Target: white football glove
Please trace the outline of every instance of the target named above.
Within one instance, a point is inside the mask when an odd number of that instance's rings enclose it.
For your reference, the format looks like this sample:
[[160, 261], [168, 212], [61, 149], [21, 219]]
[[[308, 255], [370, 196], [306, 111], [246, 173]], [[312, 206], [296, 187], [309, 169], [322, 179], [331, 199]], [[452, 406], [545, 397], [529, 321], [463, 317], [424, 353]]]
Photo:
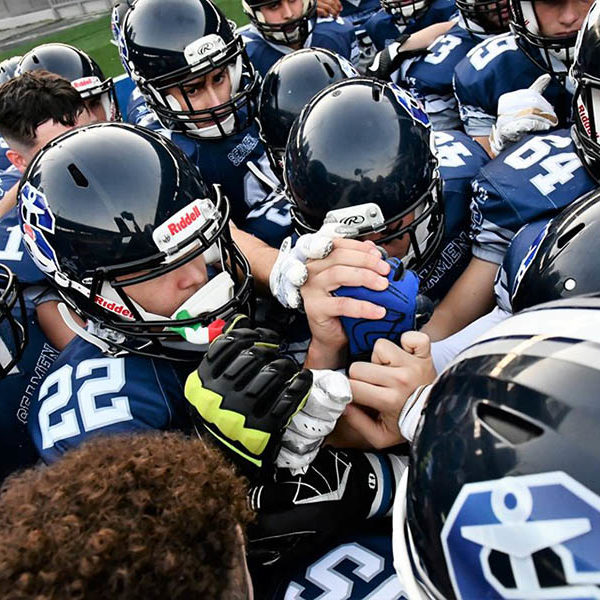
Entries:
[[282, 446], [276, 460], [276, 466], [291, 469], [293, 474], [304, 471], [315, 458], [326, 436], [330, 434], [346, 406], [352, 399], [351, 387], [347, 377], [339, 372], [328, 370], [312, 370], [313, 378], [313, 385], [309, 396], [303, 408], [293, 417], [282, 438]]
[[433, 384], [419, 386], [408, 398], [405, 403], [398, 420], [398, 426], [403, 437], [410, 443], [413, 441], [420, 418], [430, 393]]
[[306, 282], [308, 275], [306, 261], [310, 259], [322, 259], [329, 255], [333, 249], [333, 239], [338, 238], [354, 237], [357, 233], [356, 228], [338, 223], [329, 223], [322, 226], [320, 230], [315, 233], [305, 234], [299, 237], [296, 244], [292, 246], [292, 238], [288, 237], [283, 241], [276, 261], [270, 273], [269, 282], [271, 293], [284, 307], [295, 309], [301, 307], [302, 303], [300, 288]]
[[529, 88], [521, 89], [501, 95], [498, 101], [498, 116], [489, 138], [491, 149], [496, 155], [528, 134], [535, 132], [548, 130], [558, 124], [558, 119], [553, 107], [542, 95], [551, 80], [550, 74], [543, 74]]

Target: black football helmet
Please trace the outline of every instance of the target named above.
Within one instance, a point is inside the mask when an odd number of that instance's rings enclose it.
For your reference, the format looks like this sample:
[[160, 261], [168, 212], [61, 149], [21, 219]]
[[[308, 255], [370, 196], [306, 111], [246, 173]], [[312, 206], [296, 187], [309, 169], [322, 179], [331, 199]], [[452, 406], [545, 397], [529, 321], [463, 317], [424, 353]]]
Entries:
[[[22, 179], [18, 190], [21, 227], [25, 244], [32, 258], [70, 306], [85, 319], [91, 321], [103, 351], [112, 355], [125, 351], [182, 360], [197, 356], [198, 344], [205, 344], [216, 330], [215, 322], [234, 313], [252, 311], [252, 283], [247, 261], [231, 240], [229, 229], [229, 204], [218, 186], [207, 185], [195, 167], [178, 148], [159, 134], [129, 125], [104, 123], [77, 129], [60, 136], [35, 157]], [[170, 316], [152, 314], [133, 300], [126, 287], [158, 278], [189, 262], [202, 253], [212, 278]]]
[[20, 56], [14, 56], [3, 60], [0, 64], [0, 84], [4, 83], [12, 78], [16, 75], [17, 69], [22, 57]]
[[24, 302], [17, 278], [7, 266], [0, 264], [0, 379], [8, 375], [18, 362], [22, 356], [28, 340], [27, 333], [27, 316]]
[[119, 121], [121, 117], [112, 78], [106, 78], [99, 66], [91, 57], [84, 52], [70, 45], [59, 43], [49, 43], [38, 46], [22, 57], [17, 68], [17, 74], [38, 70], [44, 70], [61, 76], [70, 81], [86, 103], [98, 101], [102, 103], [107, 121]]
[[510, 0], [510, 29], [515, 34], [517, 42], [522, 51], [537, 65], [543, 70], [563, 78], [567, 73], [554, 68], [553, 62], [557, 59], [567, 67], [571, 65], [573, 58], [573, 51], [576, 43], [577, 33], [566, 36], [549, 36], [541, 33], [535, 10], [535, 2], [544, 0]]
[[357, 226], [361, 236], [383, 233], [378, 244], [408, 235], [411, 242], [404, 262], [408, 268], [419, 270], [432, 263], [442, 240], [444, 225], [440, 178], [428, 118], [419, 104], [409, 93], [394, 84], [388, 84], [368, 78], [354, 78], [341, 81], [323, 90], [306, 106], [290, 131], [285, 157], [284, 174], [286, 188], [292, 203], [292, 215], [299, 233], [316, 231], [326, 222], [340, 222]]
[[263, 79], [258, 106], [258, 118], [261, 138], [264, 142], [271, 166], [281, 180], [283, 176], [283, 159], [289, 132], [294, 121], [309, 101], [319, 92], [333, 83], [349, 77], [358, 77], [359, 73], [349, 61], [327, 49], [307, 48], [283, 56], [270, 68]]
[[431, 391], [410, 452], [409, 466], [397, 491], [393, 515], [394, 563], [410, 600], [504, 598], [508, 599], [595, 598], [600, 597], [600, 437], [600, 404], [597, 397], [600, 384], [600, 296], [565, 299], [536, 307], [505, 320], [468, 348], [441, 374]]
[[275, 43], [284, 44], [303, 44], [308, 37], [312, 29], [316, 15], [317, 5], [316, 0], [302, 0], [303, 10], [301, 16], [296, 19], [284, 22], [270, 24], [266, 22], [261, 10], [262, 6], [267, 6], [273, 4], [273, 0], [242, 0], [242, 5], [244, 12], [248, 17], [252, 24], [258, 29], [265, 39]]
[[576, 85], [574, 96], [573, 111], [574, 124], [572, 134], [578, 154], [591, 175], [596, 181], [600, 182], [600, 143], [598, 138], [600, 130], [600, 4], [595, 3], [590, 10], [578, 36], [573, 64], [571, 68], [571, 76]]
[[498, 34], [508, 31], [509, 27], [509, 0], [456, 0], [456, 6], [460, 12], [464, 20], [465, 28], [472, 33], [481, 35], [482, 33], [489, 34]]
[[412, 21], [418, 20], [425, 14], [433, 2], [433, 0], [380, 0], [381, 6], [387, 13], [391, 15], [394, 21], [400, 25], [406, 26]]
[[513, 313], [540, 303], [592, 293], [600, 293], [600, 270], [596, 262], [596, 249], [600, 255], [600, 191], [594, 191], [569, 206], [559, 215], [550, 221], [531, 246], [518, 274], [511, 295]]
[[[232, 30], [230, 24], [221, 10], [208, 0], [144, 0], [133, 5], [127, 13], [122, 28], [120, 43], [121, 60], [148, 103], [166, 128], [201, 138], [221, 138], [241, 132], [253, 121], [256, 111], [256, 98], [259, 88], [259, 79], [246, 54], [241, 37]], [[231, 98], [220, 105], [204, 109], [195, 109], [188, 91], [192, 82], [214, 70], [226, 70], [231, 84]], [[187, 106], [182, 106], [168, 90], [178, 88]]]

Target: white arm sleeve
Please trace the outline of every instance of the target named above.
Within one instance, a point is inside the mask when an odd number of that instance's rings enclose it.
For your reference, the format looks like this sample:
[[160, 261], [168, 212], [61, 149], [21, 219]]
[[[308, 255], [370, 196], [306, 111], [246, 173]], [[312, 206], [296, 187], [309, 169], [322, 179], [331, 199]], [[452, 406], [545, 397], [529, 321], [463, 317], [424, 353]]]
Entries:
[[510, 316], [510, 313], [499, 308], [495, 307], [492, 311], [478, 319], [461, 330], [445, 339], [433, 343], [431, 347], [431, 352], [435, 369], [439, 373], [463, 350], [469, 346], [473, 341], [494, 326]]

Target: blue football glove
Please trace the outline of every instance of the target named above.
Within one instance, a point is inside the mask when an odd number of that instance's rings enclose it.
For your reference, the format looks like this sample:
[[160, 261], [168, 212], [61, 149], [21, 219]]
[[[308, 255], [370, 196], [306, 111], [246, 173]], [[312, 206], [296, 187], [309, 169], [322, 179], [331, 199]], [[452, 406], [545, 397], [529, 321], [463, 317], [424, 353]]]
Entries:
[[340, 317], [345, 332], [349, 341], [350, 361], [369, 360], [376, 340], [380, 338], [386, 338], [398, 345], [403, 332], [421, 328], [429, 319], [433, 311], [433, 304], [428, 298], [418, 293], [419, 287], [419, 278], [413, 271], [405, 269], [401, 259], [391, 258], [386, 261], [392, 266], [388, 276], [389, 286], [384, 291], [376, 291], [363, 287], [340, 287], [332, 294], [368, 301], [386, 308], [386, 316], [380, 320], [360, 319], [345, 317]]

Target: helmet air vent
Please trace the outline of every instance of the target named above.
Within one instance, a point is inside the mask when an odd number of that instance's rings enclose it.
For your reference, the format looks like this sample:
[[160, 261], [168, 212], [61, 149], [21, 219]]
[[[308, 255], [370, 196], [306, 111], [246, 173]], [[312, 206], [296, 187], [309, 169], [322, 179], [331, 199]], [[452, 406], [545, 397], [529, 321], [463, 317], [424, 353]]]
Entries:
[[71, 163], [68, 167], [69, 172], [71, 175], [74, 181], [78, 187], [88, 187], [89, 184], [87, 179], [84, 175], [75, 164]]
[[574, 227], [570, 229], [564, 234], [558, 238], [557, 243], [558, 248], [561, 249], [566, 245], [585, 227], [585, 223], [579, 223]]
[[481, 402], [477, 404], [476, 412], [477, 416], [495, 436], [513, 445], [517, 445], [528, 442], [542, 435], [544, 431], [541, 427], [507, 409], [498, 407], [485, 402]]

